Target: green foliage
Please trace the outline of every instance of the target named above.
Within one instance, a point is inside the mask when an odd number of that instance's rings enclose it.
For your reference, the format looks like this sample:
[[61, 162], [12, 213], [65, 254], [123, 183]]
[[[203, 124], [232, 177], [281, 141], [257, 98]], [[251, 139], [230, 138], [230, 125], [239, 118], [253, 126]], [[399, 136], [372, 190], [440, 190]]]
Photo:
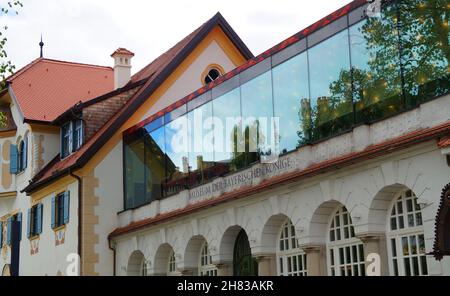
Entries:
[[[6, 87], [6, 78], [10, 75], [14, 73], [15, 67], [12, 62], [8, 59], [8, 55], [5, 48], [8, 40], [5, 34], [8, 27], [7, 25], [2, 25], [0, 28], [0, 91]], [[20, 1], [14, 0], [16, 1], [8, 1], [5, 7], [0, 4], [0, 17], [7, 15], [11, 13], [18, 14], [17, 8], [24, 6]], [[0, 111], [0, 128], [6, 126], [6, 116]]]
[[[0, 26], [0, 90], [5, 87], [5, 79], [10, 75], [14, 73], [15, 67], [12, 62], [8, 59], [8, 55], [5, 48], [8, 40], [5, 34], [8, 28], [7, 24]], [[18, 1], [8, 1], [5, 7], [0, 5], [0, 16], [9, 14], [13, 13], [17, 15], [18, 13], [17, 7], [23, 7], [22, 1]]]

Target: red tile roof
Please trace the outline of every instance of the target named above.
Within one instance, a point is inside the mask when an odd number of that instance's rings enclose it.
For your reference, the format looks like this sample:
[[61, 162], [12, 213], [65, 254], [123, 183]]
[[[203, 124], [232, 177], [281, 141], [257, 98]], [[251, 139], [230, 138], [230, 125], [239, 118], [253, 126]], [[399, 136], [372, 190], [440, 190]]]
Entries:
[[11, 86], [15, 97], [26, 120], [51, 122], [65, 111], [74, 105], [79, 102], [84, 102], [108, 92], [114, 90], [114, 80], [113, 69], [109, 67], [91, 65], [61, 61], [39, 58], [23, 68], [7, 79], [7, 83]]
[[134, 53], [130, 51], [125, 48], [119, 48], [111, 54], [111, 57], [113, 57], [117, 54], [121, 54], [133, 56], [135, 55]]
[[107, 141], [138, 107], [143, 103], [195, 48], [216, 26], [220, 26], [225, 33], [241, 52], [245, 58], [250, 59], [253, 55], [235, 32], [222, 16], [219, 12], [212, 18], [159, 57], [133, 76], [130, 83], [134, 83], [142, 80], [147, 79], [146, 83], [141, 87], [133, 97], [129, 99], [125, 106], [118, 112], [90, 139], [79, 150], [68, 157], [60, 161], [54, 160], [45, 167], [35, 176], [30, 184], [22, 191], [31, 192], [37, 189], [51, 181], [65, 175], [76, 168], [81, 166], [104, 144], [103, 141]]
[[450, 147], [450, 136], [442, 138], [441, 138], [439, 142], [438, 143], [438, 147], [441, 148], [445, 148]]

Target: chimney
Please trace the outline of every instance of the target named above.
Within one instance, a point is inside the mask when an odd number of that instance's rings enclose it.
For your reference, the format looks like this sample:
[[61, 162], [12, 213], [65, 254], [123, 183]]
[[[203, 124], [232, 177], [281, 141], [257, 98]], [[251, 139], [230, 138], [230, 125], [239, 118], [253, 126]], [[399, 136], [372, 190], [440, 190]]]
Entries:
[[111, 56], [114, 60], [114, 88], [117, 89], [122, 87], [126, 85], [130, 81], [131, 75], [131, 60], [134, 55], [132, 52], [124, 48], [118, 48]]

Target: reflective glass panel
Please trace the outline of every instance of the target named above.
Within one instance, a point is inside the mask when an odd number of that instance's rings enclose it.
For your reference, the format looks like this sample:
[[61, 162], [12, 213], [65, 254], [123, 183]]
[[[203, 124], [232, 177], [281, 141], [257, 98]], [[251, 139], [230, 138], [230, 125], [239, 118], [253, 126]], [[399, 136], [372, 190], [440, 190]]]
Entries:
[[312, 137], [315, 141], [347, 130], [353, 125], [351, 81], [349, 51], [349, 45], [348, 30], [345, 30], [340, 33], [315, 46], [308, 51], [309, 56], [310, 74], [311, 100], [304, 105], [309, 104], [312, 111]]
[[309, 101], [310, 96], [309, 91], [307, 56], [305, 52], [275, 67], [272, 72], [273, 78], [274, 108], [275, 117], [279, 118], [279, 141], [280, 152], [285, 153], [293, 150], [303, 145], [309, 141], [311, 125], [311, 111]]
[[189, 157], [190, 182], [190, 186], [193, 186], [201, 184], [214, 177], [214, 170], [213, 136], [212, 115], [212, 103], [209, 102], [188, 113], [188, 121], [189, 127], [188, 132], [189, 144], [188, 159]]
[[247, 165], [258, 161], [260, 155], [265, 155], [270, 154], [272, 141], [272, 130], [271, 125], [273, 116], [272, 83], [271, 70], [243, 84], [241, 88], [242, 116], [243, 120], [243, 130], [245, 137], [245, 150], [243, 162]]
[[165, 125], [165, 146], [167, 158], [166, 159], [166, 175], [167, 179], [164, 193], [167, 195], [173, 195], [187, 188], [189, 174], [188, 161], [188, 125], [187, 116], [183, 115]]
[[367, 123], [377, 119], [389, 116], [401, 110], [403, 106], [401, 83], [400, 61], [398, 47], [398, 36], [396, 28], [396, 22], [391, 13], [381, 15], [383, 17], [371, 17], [350, 27], [351, 56], [352, 66], [353, 94], [357, 122], [362, 122]]
[[213, 100], [214, 132], [214, 159], [216, 168], [215, 169], [217, 174], [221, 175], [234, 170], [241, 168], [245, 165], [245, 157], [243, 153], [242, 124], [241, 120], [240, 95], [240, 90], [237, 88]]

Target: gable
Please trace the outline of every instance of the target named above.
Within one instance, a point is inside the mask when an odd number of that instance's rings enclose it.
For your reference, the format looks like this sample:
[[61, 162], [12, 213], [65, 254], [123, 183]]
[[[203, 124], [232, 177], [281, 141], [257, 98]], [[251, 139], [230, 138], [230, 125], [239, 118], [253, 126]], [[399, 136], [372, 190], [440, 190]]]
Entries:
[[[114, 134], [109, 140], [92, 158], [81, 170], [82, 175], [90, 171], [108, 155], [122, 140], [122, 132], [135, 125], [144, 119], [156, 113], [162, 109], [178, 101], [193, 91], [203, 86], [201, 82], [201, 75], [207, 66], [211, 64], [217, 64], [223, 67], [226, 73], [245, 63], [247, 60], [235, 46], [219, 26], [216, 26], [195, 48], [156, 90], [145, 101]], [[189, 85], [190, 81], [194, 85]]]

